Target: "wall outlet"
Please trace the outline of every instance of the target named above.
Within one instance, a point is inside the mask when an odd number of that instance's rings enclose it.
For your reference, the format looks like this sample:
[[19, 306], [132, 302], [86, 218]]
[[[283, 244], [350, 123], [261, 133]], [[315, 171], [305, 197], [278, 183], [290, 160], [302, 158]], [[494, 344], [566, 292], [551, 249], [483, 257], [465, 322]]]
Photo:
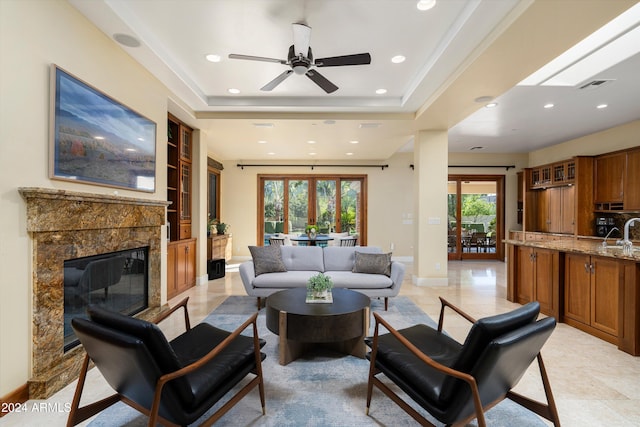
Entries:
[[395, 247], [394, 243], [392, 243], [394, 242], [390, 243], [390, 250], [393, 251]]
[[440, 270], [441, 268], [441, 264], [439, 263], [435, 263], [435, 270]]

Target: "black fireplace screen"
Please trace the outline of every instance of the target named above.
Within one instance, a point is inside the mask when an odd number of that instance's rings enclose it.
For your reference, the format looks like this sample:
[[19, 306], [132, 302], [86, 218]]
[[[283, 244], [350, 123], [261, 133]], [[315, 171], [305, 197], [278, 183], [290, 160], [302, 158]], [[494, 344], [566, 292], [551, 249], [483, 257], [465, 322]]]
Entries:
[[148, 307], [148, 247], [127, 250], [68, 260], [64, 260], [64, 351], [68, 350], [79, 344], [71, 326], [71, 319], [77, 317], [86, 317], [86, 309], [89, 304], [95, 304], [128, 315], [133, 315]]

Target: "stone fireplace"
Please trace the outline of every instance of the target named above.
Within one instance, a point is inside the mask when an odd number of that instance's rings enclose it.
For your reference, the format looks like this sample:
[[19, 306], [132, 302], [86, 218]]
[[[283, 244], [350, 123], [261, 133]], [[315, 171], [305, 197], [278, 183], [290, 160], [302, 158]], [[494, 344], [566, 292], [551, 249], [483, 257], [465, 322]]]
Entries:
[[151, 319], [160, 312], [161, 258], [161, 230], [165, 222], [165, 210], [168, 202], [40, 188], [19, 188], [27, 207], [27, 228], [32, 240], [32, 377], [29, 381], [29, 399], [42, 399], [48, 397], [75, 379], [78, 375], [84, 353], [81, 346], [64, 352], [64, 261], [66, 260], [143, 247], [148, 247], [148, 308], [137, 316]]

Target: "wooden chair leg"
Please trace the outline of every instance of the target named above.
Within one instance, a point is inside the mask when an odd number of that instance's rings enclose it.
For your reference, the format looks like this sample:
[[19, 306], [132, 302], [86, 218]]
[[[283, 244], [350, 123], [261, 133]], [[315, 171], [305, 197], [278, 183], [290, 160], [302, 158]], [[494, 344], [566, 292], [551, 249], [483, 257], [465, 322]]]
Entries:
[[388, 297], [385, 297], [384, 300], [384, 310], [387, 311], [388, 311]]
[[259, 311], [261, 308], [261, 297], [257, 297], [257, 310]]
[[90, 359], [88, 355], [86, 355], [82, 366], [72, 403], [67, 423], [67, 427], [72, 427], [82, 422], [116, 403], [120, 401], [120, 397], [117, 393], [113, 395], [83, 407], [79, 407], [80, 402], [88, 370]]

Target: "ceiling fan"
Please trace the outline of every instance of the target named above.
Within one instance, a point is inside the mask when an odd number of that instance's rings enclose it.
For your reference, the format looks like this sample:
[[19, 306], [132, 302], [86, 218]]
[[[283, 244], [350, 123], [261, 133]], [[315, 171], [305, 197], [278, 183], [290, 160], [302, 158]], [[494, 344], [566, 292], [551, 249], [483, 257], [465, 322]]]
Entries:
[[278, 63], [292, 67], [285, 71], [261, 88], [262, 91], [271, 91], [286, 79], [293, 73], [300, 75], [304, 74], [327, 93], [332, 93], [339, 88], [319, 73], [313, 68], [355, 65], [363, 65], [371, 63], [371, 55], [367, 53], [322, 58], [314, 60], [310, 43], [311, 27], [301, 23], [293, 23], [293, 39], [294, 43], [289, 49], [287, 60], [255, 56], [235, 54], [229, 54], [229, 59], [240, 59], [257, 61]]

